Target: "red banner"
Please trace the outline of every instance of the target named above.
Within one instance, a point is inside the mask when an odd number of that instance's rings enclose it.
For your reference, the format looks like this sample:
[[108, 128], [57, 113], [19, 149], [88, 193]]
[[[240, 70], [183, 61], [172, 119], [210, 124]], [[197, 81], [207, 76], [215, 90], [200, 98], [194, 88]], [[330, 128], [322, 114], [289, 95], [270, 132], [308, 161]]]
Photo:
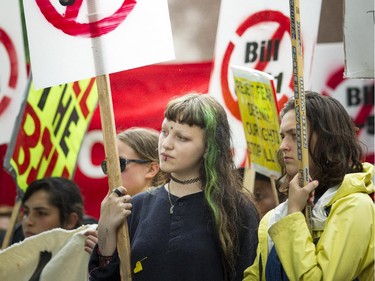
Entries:
[[[116, 73], [110, 75], [110, 79], [117, 132], [133, 126], [151, 127], [159, 130], [162, 122], [165, 105], [171, 97], [192, 92], [207, 93], [212, 62], [206, 62], [193, 64], [153, 65]], [[81, 188], [85, 202], [85, 210], [87, 214], [99, 218], [100, 203], [108, 191], [108, 184], [106, 176], [100, 171], [100, 164], [104, 157], [104, 147], [102, 142], [100, 114], [99, 107], [95, 112], [88, 130], [83, 142], [74, 179]], [[0, 204], [14, 205], [16, 188], [12, 178], [3, 170], [3, 159], [7, 148], [3, 144], [0, 148], [0, 170]]]

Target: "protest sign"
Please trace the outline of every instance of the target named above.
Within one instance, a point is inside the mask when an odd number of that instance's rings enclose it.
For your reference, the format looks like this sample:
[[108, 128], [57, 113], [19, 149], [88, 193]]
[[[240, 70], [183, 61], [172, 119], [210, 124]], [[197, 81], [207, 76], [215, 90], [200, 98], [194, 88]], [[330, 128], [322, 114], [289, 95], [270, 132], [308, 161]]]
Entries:
[[277, 163], [277, 152], [280, 144], [279, 125], [279, 121], [276, 100], [276, 95], [273, 81], [273, 77], [266, 73], [257, 70], [236, 66], [231, 67], [234, 79], [235, 91], [237, 96], [240, 111], [251, 164], [251, 168], [260, 173], [269, 177], [278, 177], [280, 174], [280, 169]]
[[[279, 108], [283, 105], [289, 97], [293, 95], [293, 77], [292, 56], [290, 32], [289, 2], [272, 0], [266, 1], [254, 1], [222, 0], [215, 48], [214, 67], [210, 81], [209, 94], [218, 99], [226, 109], [234, 136], [235, 161], [237, 165], [243, 165], [246, 158], [246, 144], [236, 96], [234, 90], [230, 66], [235, 65], [244, 66], [269, 73], [275, 78], [275, 85]], [[321, 1], [302, 1], [301, 6], [301, 26], [304, 57], [305, 89], [309, 89], [311, 85], [310, 78], [313, 53], [318, 31]]]
[[31, 61], [31, 67], [34, 79], [35, 88], [37, 89], [80, 80], [168, 60], [174, 59], [174, 51], [167, 4], [167, 0], [146, 0], [142, 1], [126, 0], [117, 0], [109, 1], [99, 0], [85, 1], [81, 0], [73, 1], [72, 5], [64, 6], [57, 0], [38, 0], [34, 1], [23, 1], [24, 5]]
[[[37, 0], [24, 2], [33, 74], [36, 88], [40, 88], [83, 79], [96, 76], [104, 142], [108, 169], [108, 176], [109, 186], [111, 190], [122, 184], [121, 173], [118, 164], [118, 155], [115, 135], [116, 133], [110, 85], [108, 74], [145, 65], [173, 59], [174, 53], [168, 10], [167, 0], [148, 0], [137, 2], [133, 0], [120, 0], [108, 1], [98, 0], [86, 1], [80, 0], [62, 4], [61, 1]], [[130, 259], [130, 244], [126, 220], [118, 234], [118, 251], [120, 259], [120, 272], [122, 280], [131, 280]], [[47, 65], [46, 61], [54, 62]]]
[[[110, 74], [110, 78], [116, 127], [118, 132], [133, 126], [149, 127], [160, 130], [163, 119], [163, 112], [169, 99], [177, 95], [182, 95], [192, 92], [207, 93], [210, 74], [212, 66], [212, 61], [199, 63], [171, 64], [162, 64], [146, 66], [117, 73]], [[108, 192], [108, 179], [101, 169], [101, 161], [105, 158], [101, 120], [99, 108], [97, 106], [82, 143], [73, 180], [80, 186], [85, 200], [85, 211], [89, 215], [99, 219], [100, 211], [100, 203]], [[0, 204], [14, 205], [14, 201], [16, 188], [12, 178], [3, 169], [0, 162]], [[4, 158], [7, 147], [3, 144], [0, 148], [0, 159]]]
[[5, 168], [12, 174], [21, 190], [25, 191], [30, 183], [37, 179], [50, 176], [61, 176], [69, 178], [73, 177], [80, 146], [98, 101], [95, 79], [90, 79], [39, 90], [35, 90], [31, 82], [29, 86], [28, 93], [25, 99], [21, 110], [17, 118], [15, 129], [5, 157]]
[[0, 0], [0, 86], [0, 126], [1, 130], [0, 139], [0, 144], [8, 143], [10, 139], [14, 125], [15, 117], [17, 114], [21, 105], [22, 99], [27, 87], [27, 78], [25, 56], [21, 19], [20, 5], [19, 1], [12, 1]]

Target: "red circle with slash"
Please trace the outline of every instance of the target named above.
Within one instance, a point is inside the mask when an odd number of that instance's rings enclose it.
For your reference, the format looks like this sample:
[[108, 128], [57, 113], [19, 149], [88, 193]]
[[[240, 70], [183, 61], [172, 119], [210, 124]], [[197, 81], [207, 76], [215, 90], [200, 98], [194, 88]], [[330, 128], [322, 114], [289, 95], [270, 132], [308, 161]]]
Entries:
[[109, 33], [118, 27], [127, 17], [136, 5], [136, 0], [125, 0], [119, 8], [110, 16], [87, 23], [81, 23], [76, 21], [80, 9], [82, 5], [83, 0], [76, 0], [73, 5], [67, 6], [65, 13], [63, 15], [58, 12], [49, 0], [35, 0], [41, 12], [49, 23], [66, 34], [77, 37], [94, 38]]
[[[267, 22], [276, 22], [279, 26], [276, 31], [272, 36], [272, 40], [281, 39], [284, 35], [286, 33], [290, 34], [290, 22], [289, 18], [278, 11], [262, 11], [252, 15], [245, 20], [236, 30], [236, 34], [240, 37], [244, 34], [246, 30], [256, 25]], [[220, 80], [223, 96], [224, 101], [227, 107], [235, 118], [241, 121], [241, 117], [237, 100], [234, 99], [231, 92], [228, 81], [228, 71], [230, 59], [233, 52], [235, 48], [235, 43], [229, 42], [223, 58], [222, 66], [220, 76]], [[263, 72], [269, 62], [258, 62], [254, 68]], [[277, 102], [283, 104], [287, 99], [286, 95]], [[293, 77], [288, 85], [293, 85]]]
[[[18, 61], [15, 47], [11, 39], [8, 35], [4, 30], [0, 28], [0, 44], [4, 45], [6, 51], [8, 55], [10, 63], [10, 74], [9, 78], [8, 83], [9, 88], [15, 89], [17, 84], [19, 73], [18, 65]], [[5, 96], [0, 100], [0, 115], [4, 112], [9, 105], [11, 101], [11, 97]]]

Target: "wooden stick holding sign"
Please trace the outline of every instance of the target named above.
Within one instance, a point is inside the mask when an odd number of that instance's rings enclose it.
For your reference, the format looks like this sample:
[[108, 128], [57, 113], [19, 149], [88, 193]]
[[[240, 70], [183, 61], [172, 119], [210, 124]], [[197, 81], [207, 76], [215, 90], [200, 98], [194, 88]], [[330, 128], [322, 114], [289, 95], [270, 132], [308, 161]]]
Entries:
[[13, 232], [16, 224], [22, 204], [22, 200], [19, 196], [16, 200], [15, 204], [13, 207], [11, 216], [5, 235], [4, 239], [1, 246], [1, 249], [5, 249], [6, 248], [10, 245], [10, 241], [12, 237]]
[[[290, 0], [290, 16], [291, 34], [292, 48], [294, 91], [295, 104], [296, 124], [297, 144], [297, 148], [299, 164], [299, 168], [298, 170], [300, 178], [299, 184], [302, 188], [310, 181], [308, 159], [307, 123], [306, 112], [304, 87], [303, 72], [303, 52], [301, 36], [301, 32], [300, 9], [299, 0]], [[308, 227], [312, 232], [312, 223], [311, 206], [307, 203], [305, 210], [305, 215]]]
[[[96, 77], [98, 92], [101, 120], [103, 135], [103, 139], [108, 168], [108, 177], [109, 187], [111, 191], [115, 188], [122, 185], [121, 173], [119, 165], [119, 159], [116, 141], [116, 134], [113, 109], [109, 79], [108, 73], [107, 75], [101, 75]], [[117, 248], [120, 261], [120, 273], [122, 281], [128, 281], [132, 280], [130, 262], [130, 242], [127, 221], [125, 220], [122, 226], [118, 229], [117, 236]]]

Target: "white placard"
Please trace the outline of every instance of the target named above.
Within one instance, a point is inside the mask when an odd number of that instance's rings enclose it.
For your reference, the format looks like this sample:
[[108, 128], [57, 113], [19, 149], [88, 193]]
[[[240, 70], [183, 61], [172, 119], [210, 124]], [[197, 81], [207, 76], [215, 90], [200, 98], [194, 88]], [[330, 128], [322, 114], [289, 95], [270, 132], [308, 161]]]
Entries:
[[[292, 47], [290, 35], [290, 23], [289, 16], [290, 12], [289, 1], [280, 1], [274, 0], [260, 1], [222, 0], [215, 48], [214, 69], [210, 81], [209, 94], [218, 99], [226, 108], [234, 136], [235, 162], [239, 165], [243, 165], [246, 155], [246, 143], [237, 103], [230, 66], [237, 65], [252, 68], [269, 73], [275, 78], [278, 102], [281, 106], [293, 93]], [[301, 8], [302, 39], [304, 50], [304, 65], [305, 89], [309, 89], [310, 85], [311, 63], [318, 30], [320, 16], [321, 0], [314, 1], [302, 0], [300, 4]]]
[[0, 137], [0, 144], [4, 144], [9, 142], [17, 115], [20, 109], [23, 96], [25, 92], [27, 84], [27, 78], [24, 45], [19, 1], [14, 1], [0, 0], [0, 126], [1, 130]]
[[84, 79], [174, 59], [174, 52], [167, 0], [75, 0], [72, 6], [62, 6], [58, 0], [36, 0], [34, 1], [24, 1], [25, 12], [34, 84], [36, 89]]

